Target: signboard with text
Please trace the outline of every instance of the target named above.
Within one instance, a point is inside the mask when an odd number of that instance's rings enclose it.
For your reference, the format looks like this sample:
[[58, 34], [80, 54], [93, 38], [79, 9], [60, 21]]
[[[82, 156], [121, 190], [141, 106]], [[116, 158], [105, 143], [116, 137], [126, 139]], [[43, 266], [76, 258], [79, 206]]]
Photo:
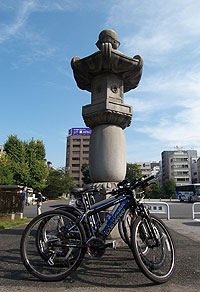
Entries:
[[92, 131], [90, 128], [71, 128], [69, 131], [69, 136], [90, 136]]

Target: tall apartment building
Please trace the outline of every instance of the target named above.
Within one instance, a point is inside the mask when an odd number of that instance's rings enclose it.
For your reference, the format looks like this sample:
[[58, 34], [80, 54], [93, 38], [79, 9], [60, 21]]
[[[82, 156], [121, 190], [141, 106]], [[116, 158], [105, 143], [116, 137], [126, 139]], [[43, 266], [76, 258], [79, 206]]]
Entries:
[[162, 155], [162, 180], [163, 184], [166, 179], [174, 179], [177, 185], [197, 182], [198, 178], [197, 173], [197, 151], [195, 150], [182, 150], [178, 148], [177, 149], [176, 151], [163, 151], [161, 155]]
[[82, 186], [83, 185], [81, 168], [83, 164], [89, 164], [89, 145], [90, 141], [91, 129], [89, 128], [73, 128], [69, 130], [67, 138], [66, 159], [66, 169], [70, 177], [75, 181], [78, 186]]

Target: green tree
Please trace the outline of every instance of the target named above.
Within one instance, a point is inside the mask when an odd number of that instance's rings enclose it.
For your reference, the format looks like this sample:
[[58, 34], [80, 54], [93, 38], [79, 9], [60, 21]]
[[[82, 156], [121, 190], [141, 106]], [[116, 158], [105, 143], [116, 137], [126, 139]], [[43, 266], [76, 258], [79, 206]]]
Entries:
[[66, 173], [64, 168], [56, 169], [51, 168], [49, 171], [49, 174], [47, 178], [47, 187], [45, 188], [43, 193], [47, 196], [51, 198], [55, 198], [63, 194], [68, 194], [71, 187], [75, 186], [75, 182], [71, 179], [67, 173]]
[[142, 173], [141, 169], [139, 167], [136, 163], [127, 163], [126, 173], [126, 177], [125, 178], [130, 181], [134, 180], [135, 179], [139, 179], [137, 178], [141, 177]]
[[161, 193], [162, 193], [161, 189], [161, 185], [160, 182], [157, 182], [150, 185], [150, 186], [146, 188], [146, 197], [151, 198], [157, 199], [155, 198], [161, 198]]
[[83, 175], [82, 181], [83, 179], [84, 184], [88, 184], [92, 182], [91, 181], [89, 170], [89, 165], [87, 164], [82, 164], [81, 171]]
[[26, 146], [25, 142], [23, 142], [14, 135], [9, 135], [8, 139], [4, 145], [4, 150], [7, 154], [10, 162], [10, 167], [13, 175], [14, 181], [17, 184], [27, 184], [29, 177], [30, 173], [29, 172], [29, 168], [28, 164], [26, 160]]
[[176, 193], [175, 189], [176, 185], [175, 181], [173, 180], [175, 179], [166, 179], [164, 183], [163, 189], [164, 193], [164, 196], [167, 198], [174, 198]]
[[8, 157], [6, 153], [3, 153], [0, 157], [0, 185], [12, 185], [14, 183], [13, 174], [10, 167], [10, 163]]
[[46, 179], [49, 173], [49, 171], [45, 158], [45, 148], [42, 141], [40, 140], [34, 141], [33, 139], [28, 143], [27, 141], [26, 146], [26, 158], [27, 164], [28, 162], [30, 177], [29, 175], [28, 185], [32, 186], [35, 189], [44, 189], [46, 185]]
[[46, 185], [46, 179], [48, 175], [48, 167], [45, 160], [45, 148], [41, 140], [34, 141], [33, 138], [30, 142], [22, 141], [15, 135], [9, 135], [8, 139], [4, 145], [4, 149], [8, 157], [10, 169], [12, 173], [14, 183], [19, 184], [27, 185], [35, 189], [43, 189]]

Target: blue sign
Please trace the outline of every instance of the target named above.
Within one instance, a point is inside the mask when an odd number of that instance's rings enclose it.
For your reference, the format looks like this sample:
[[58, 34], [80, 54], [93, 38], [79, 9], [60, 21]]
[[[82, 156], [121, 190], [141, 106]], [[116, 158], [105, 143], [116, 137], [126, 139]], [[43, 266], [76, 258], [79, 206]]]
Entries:
[[71, 128], [69, 131], [69, 136], [90, 136], [92, 131], [90, 128]]

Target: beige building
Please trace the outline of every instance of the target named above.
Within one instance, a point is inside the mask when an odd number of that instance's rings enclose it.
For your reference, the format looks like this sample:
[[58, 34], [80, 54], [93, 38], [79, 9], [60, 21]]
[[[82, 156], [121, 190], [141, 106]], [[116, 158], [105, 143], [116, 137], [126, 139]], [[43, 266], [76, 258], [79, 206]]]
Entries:
[[192, 183], [198, 182], [197, 181], [197, 151], [195, 150], [184, 150], [178, 149], [175, 151], [163, 151], [162, 154], [162, 180], [163, 184], [166, 179], [174, 179], [177, 185]]
[[89, 149], [90, 139], [91, 129], [89, 128], [72, 128], [71, 130], [70, 128], [67, 138], [66, 160], [66, 169], [70, 177], [75, 181], [78, 186], [82, 186], [83, 185], [81, 168], [83, 164], [89, 164]]
[[153, 173], [158, 173], [160, 171], [160, 167], [159, 162], [136, 162], [136, 163], [141, 170], [142, 171], [142, 175], [147, 175], [147, 176]]

